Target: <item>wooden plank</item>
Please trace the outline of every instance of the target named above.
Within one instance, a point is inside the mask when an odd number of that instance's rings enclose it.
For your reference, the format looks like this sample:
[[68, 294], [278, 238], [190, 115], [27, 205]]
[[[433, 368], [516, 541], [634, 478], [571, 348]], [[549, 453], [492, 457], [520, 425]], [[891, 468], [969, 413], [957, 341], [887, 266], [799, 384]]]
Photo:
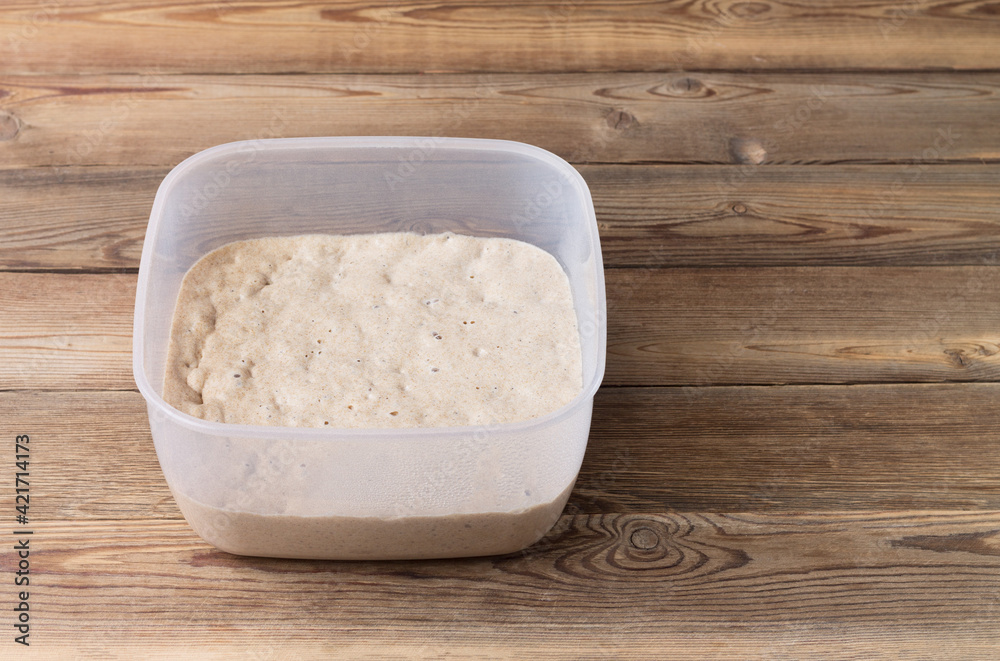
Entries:
[[[590, 186], [597, 213], [605, 267], [645, 266], [913, 265], [984, 264], [1000, 254], [1000, 187], [995, 165], [953, 164], [806, 167], [771, 166], [748, 169], [742, 166], [586, 165], [578, 167]], [[0, 169], [0, 270], [77, 269], [85, 270], [138, 269], [142, 242], [155, 191], [169, 167], [94, 167]]]
[[702, 511], [829, 511], [855, 509], [992, 508], [1000, 507], [1000, 448], [996, 438], [1000, 423], [990, 412], [1000, 392], [1000, 384], [899, 385], [675, 388], [604, 388], [598, 394], [585, 464], [570, 506], [584, 512], [697, 510]]
[[0, 269], [57, 269], [106, 270], [138, 267], [144, 235], [156, 189], [169, 169], [163, 168], [49, 168], [0, 170]]
[[[606, 272], [608, 299], [608, 355], [605, 385], [690, 386], [757, 384], [978, 381], [1000, 381], [1000, 283], [995, 266], [940, 267], [790, 267], [698, 269], [611, 269]], [[0, 389], [133, 389], [130, 361], [135, 274], [72, 275], [0, 272], [0, 304], [7, 314], [0, 318]]]
[[87, 0], [61, 0], [57, 2], [17, 2], [6, 5], [0, 15], [0, 42], [11, 58], [5, 67], [16, 72], [137, 72], [150, 71], [234, 73], [308, 71], [334, 72], [493, 71], [604, 71], [708, 68], [751, 69], [824, 68], [998, 68], [1000, 60], [996, 47], [997, 18], [987, 5], [920, 0], [793, 3], [630, 2], [624, 5], [606, 0], [570, 0], [514, 4], [495, 0], [472, 2], [371, 2], [315, 0], [272, 2], [263, 0], [174, 2]]
[[0, 389], [46, 388], [59, 389], [106, 389], [135, 388], [131, 367], [132, 320], [135, 297], [136, 276], [115, 274], [62, 276], [53, 274], [26, 274], [0, 275], [0, 308], [5, 312], [0, 317]]
[[365, 77], [337, 75], [265, 76], [3, 76], [0, 80], [0, 112], [4, 113], [0, 168], [63, 165], [173, 165], [196, 151], [228, 141], [272, 137], [343, 135], [420, 135], [511, 139], [538, 145], [574, 162], [664, 162], [756, 165], [861, 162], [906, 162], [918, 165], [939, 161], [1000, 159], [1000, 133], [991, 129], [1000, 122], [1000, 73], [813, 74], [792, 73], [670, 74], [408, 75]]
[[[1, 429], [5, 439], [24, 434], [30, 438], [30, 498], [29, 523], [59, 520], [80, 521], [86, 519], [116, 520], [161, 518], [178, 519], [182, 517], [171, 495], [156, 458], [144, 400], [137, 392], [116, 391], [69, 392], [21, 391], [0, 393]], [[14, 464], [12, 459], [0, 466], [0, 475], [14, 483]]]
[[[604, 388], [597, 394], [590, 444], [566, 514], [652, 513], [674, 511], [758, 512], [1000, 508], [1000, 445], [996, 438], [1000, 413], [996, 413], [1000, 384], [915, 385], [682, 388]], [[142, 397], [136, 392], [33, 392], [0, 392], [4, 435], [28, 434], [31, 439], [32, 508], [30, 521], [173, 519], [181, 518], [157, 463]], [[13, 462], [0, 464], [0, 478], [13, 483]]]
[[[1000, 587], [1000, 512], [910, 512], [894, 513], [743, 515], [693, 513], [621, 514], [564, 517], [550, 535], [527, 552], [492, 558], [416, 562], [348, 563], [242, 558], [216, 551], [196, 538], [184, 523], [167, 521], [57, 522], [36, 526], [31, 541], [31, 642], [45, 653], [161, 657], [189, 649], [236, 651], [243, 658], [313, 657], [384, 658], [387, 649], [406, 657], [440, 658], [464, 649], [487, 658], [658, 658], [683, 650], [695, 658], [773, 658], [833, 647], [848, 658], [926, 658], [926, 649], [946, 649], [964, 658], [993, 658], [1000, 649], [1000, 624], [996, 617]], [[11, 572], [16, 554], [7, 548], [0, 557], [5, 572]]]
[[929, 265], [993, 263], [1000, 253], [1000, 171], [993, 165], [925, 164], [912, 165], [798, 167], [794, 166], [653, 166], [589, 165], [579, 167], [591, 189], [600, 229], [605, 266], [700, 266]]
[[784, 267], [748, 269], [637, 269], [608, 271], [608, 334], [607, 385], [685, 385], [967, 381], [995, 381], [1000, 379], [1000, 290], [995, 266], [963, 267]]

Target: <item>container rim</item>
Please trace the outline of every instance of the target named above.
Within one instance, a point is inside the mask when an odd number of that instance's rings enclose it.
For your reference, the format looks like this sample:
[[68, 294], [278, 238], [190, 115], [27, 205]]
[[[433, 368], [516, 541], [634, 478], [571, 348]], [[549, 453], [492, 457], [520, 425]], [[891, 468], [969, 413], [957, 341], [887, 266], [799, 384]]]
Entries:
[[[147, 405], [175, 424], [204, 435], [269, 439], [295, 437], [290, 440], [323, 440], [334, 442], [372, 437], [373, 441], [396, 441], [407, 438], [442, 437], [462, 437], [477, 433], [494, 431], [519, 432], [560, 422], [592, 400], [605, 374], [607, 333], [606, 314], [606, 290], [601, 249], [595, 213], [589, 189], [581, 174], [564, 159], [542, 148], [515, 141], [493, 139], [407, 136], [328, 136], [323, 137], [271, 138], [230, 142], [207, 148], [184, 159], [165, 176], [155, 196], [141, 254], [134, 311], [132, 364], [134, 380]], [[142, 337], [145, 329], [145, 303], [154, 238], [169, 192], [186, 172], [204, 161], [251, 146], [253, 151], [266, 151], [291, 147], [302, 149], [339, 147], [344, 148], [377, 148], [424, 147], [429, 140], [436, 147], [465, 151], [479, 150], [519, 154], [545, 162], [561, 172], [584, 198], [588, 226], [596, 264], [595, 283], [598, 296], [594, 325], [598, 344], [597, 361], [592, 378], [572, 401], [547, 414], [519, 422], [461, 426], [406, 428], [323, 428], [232, 424], [204, 420], [182, 412], [165, 401], [152, 386], [145, 373]]]

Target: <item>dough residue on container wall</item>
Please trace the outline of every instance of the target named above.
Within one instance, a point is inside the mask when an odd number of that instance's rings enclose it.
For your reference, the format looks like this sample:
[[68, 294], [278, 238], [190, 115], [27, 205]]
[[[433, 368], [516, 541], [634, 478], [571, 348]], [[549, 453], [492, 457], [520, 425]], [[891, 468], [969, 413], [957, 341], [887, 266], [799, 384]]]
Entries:
[[551, 502], [540, 503], [522, 511], [383, 518], [376, 517], [322, 516], [277, 516], [227, 510], [207, 506], [175, 492], [175, 497], [184, 514], [206, 540], [225, 551], [242, 555], [269, 556], [316, 559], [369, 560], [464, 557], [509, 553], [525, 548], [540, 539], [557, 521], [572, 490], [572, 483]]
[[348, 236], [314, 235], [258, 239], [227, 244], [200, 259], [185, 276], [175, 310], [164, 385], [164, 400], [182, 411], [202, 419], [239, 424], [345, 428], [400, 428], [510, 423], [542, 416], [570, 402], [582, 389], [581, 347], [568, 277], [553, 256], [541, 249], [517, 240], [444, 234], [386, 233]]

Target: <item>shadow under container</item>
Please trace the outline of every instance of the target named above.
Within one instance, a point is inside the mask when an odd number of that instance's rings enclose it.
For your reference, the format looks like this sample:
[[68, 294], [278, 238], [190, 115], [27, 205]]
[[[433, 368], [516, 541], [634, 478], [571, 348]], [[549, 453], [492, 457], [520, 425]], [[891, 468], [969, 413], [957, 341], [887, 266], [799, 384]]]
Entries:
[[[244, 555], [337, 559], [390, 559], [477, 556], [515, 552], [538, 541], [556, 522], [571, 492], [585, 452], [595, 393], [603, 377], [606, 351], [605, 292], [601, 252], [592, 200], [583, 178], [565, 161], [542, 149], [516, 142], [447, 138], [351, 137], [260, 140], [225, 144], [193, 155], [168, 174], [156, 194], [142, 254], [134, 320], [133, 365], [136, 382], [146, 401], [157, 456], [169, 486], [186, 519], [201, 537], [224, 551]], [[166, 357], [174, 307], [184, 274], [201, 256], [225, 244], [245, 239], [318, 233], [349, 234], [401, 231], [513, 238], [536, 245], [554, 255], [569, 276], [582, 347], [583, 390], [572, 402], [545, 416], [522, 422], [487, 426], [401, 429], [329, 429], [239, 425], [205, 421], [180, 412], [162, 399]]]

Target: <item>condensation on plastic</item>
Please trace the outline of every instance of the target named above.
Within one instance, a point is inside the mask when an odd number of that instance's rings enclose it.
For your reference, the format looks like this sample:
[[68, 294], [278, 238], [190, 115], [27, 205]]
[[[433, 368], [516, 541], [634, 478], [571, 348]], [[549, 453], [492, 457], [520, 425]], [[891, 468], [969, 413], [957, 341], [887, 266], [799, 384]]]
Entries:
[[[602, 259], [592, 199], [584, 180], [567, 162], [544, 150], [517, 142], [448, 138], [354, 137], [260, 140], [226, 144], [200, 152], [178, 165], [162, 182], [154, 202], [141, 259], [134, 320], [133, 373], [147, 404], [156, 453], [172, 492], [222, 511], [269, 515], [377, 517], [415, 516], [428, 517], [484, 512], [515, 512], [553, 501], [575, 481], [585, 451], [595, 393], [603, 377], [606, 351], [605, 294]], [[515, 238], [537, 245], [554, 255], [569, 275], [582, 343], [584, 387], [577, 399], [553, 413], [526, 422], [474, 427], [345, 430], [235, 425], [204, 421], [182, 413], [162, 400], [162, 384], [173, 309], [184, 273], [204, 254], [234, 240], [313, 233], [347, 234], [391, 231], [442, 232]], [[280, 544], [268, 554], [281, 556]]]

